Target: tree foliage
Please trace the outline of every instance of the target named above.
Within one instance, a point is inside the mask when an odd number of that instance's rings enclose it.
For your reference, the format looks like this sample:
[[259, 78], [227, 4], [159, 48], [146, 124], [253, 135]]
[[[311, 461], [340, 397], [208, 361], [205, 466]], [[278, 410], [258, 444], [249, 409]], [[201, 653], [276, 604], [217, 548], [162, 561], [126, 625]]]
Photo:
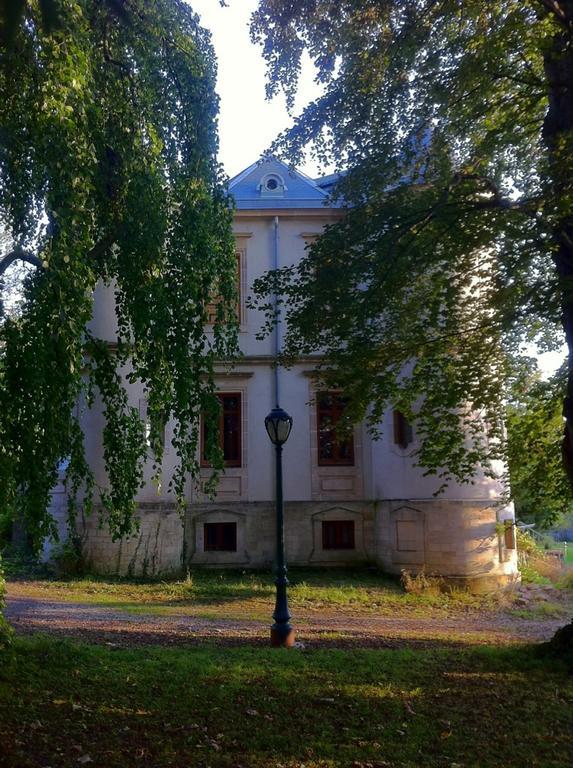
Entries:
[[573, 510], [573, 493], [562, 467], [561, 446], [563, 427], [562, 409], [563, 393], [566, 382], [566, 371], [563, 367], [553, 378], [547, 381], [541, 380], [538, 374], [533, 374], [522, 383], [514, 388], [507, 410], [506, 417], [509, 478], [517, 516], [522, 520], [534, 523], [540, 528], [548, 528], [564, 520]]
[[5, 603], [5, 581], [1, 561], [0, 564], [0, 652], [9, 641], [11, 636], [11, 631], [3, 615], [2, 616]]
[[[174, 494], [182, 504], [189, 475], [197, 475], [198, 413], [216, 410], [212, 371], [214, 359], [228, 357], [235, 349], [233, 245], [230, 226], [231, 212], [217, 164], [215, 64], [209, 37], [188, 5], [181, 0], [31, 0], [4, 10], [0, 74], [0, 218], [15, 246], [2, 260], [1, 271], [16, 260], [35, 266], [25, 284], [21, 314], [5, 318], [0, 325], [0, 507], [17, 503], [37, 544], [55, 528], [45, 509], [61, 462], [68, 459], [67, 481], [71, 496], [89, 508], [94, 492], [104, 505], [113, 537], [129, 532], [133, 523], [134, 496], [141, 484], [150, 441], [158, 467], [162, 457], [160, 431], [166, 418], [174, 419], [174, 445], [179, 462], [171, 482]], [[108, 483], [96, 489], [85, 456], [77, 402], [90, 406], [98, 401], [106, 417], [103, 440]], [[116, 293], [117, 337], [112, 345], [96, 336], [90, 326], [95, 289], [101, 282]], [[147, 439], [137, 410], [129, 402], [125, 381], [142, 382], [148, 401], [150, 433]], [[215, 290], [221, 298], [213, 333], [205, 333], [206, 307]]]
[[[463, 481], [505, 453], [500, 418], [514, 362], [528, 342], [537, 341], [546, 350], [562, 344], [561, 324], [573, 349], [573, 309], [570, 280], [573, 273], [573, 2], [547, 0], [445, 1], [421, 0], [303, 0], [295, 4], [281, 0], [261, 0], [252, 20], [252, 37], [264, 46], [270, 97], [282, 88], [292, 105], [304, 50], [310, 53], [324, 91], [278, 140], [275, 149], [296, 159], [309, 143], [318, 159], [336, 163], [341, 175], [332, 195], [348, 204], [347, 216], [321, 236], [298, 267], [265, 277], [255, 286], [262, 305], [274, 289], [284, 293], [288, 321], [287, 358], [321, 348], [327, 353], [321, 376], [330, 386], [341, 386], [349, 396], [354, 419], [365, 415], [373, 426], [391, 403], [415, 420], [420, 443], [417, 460], [430, 472]], [[567, 420], [565, 454], [571, 464], [573, 374], [570, 360], [565, 405]]]

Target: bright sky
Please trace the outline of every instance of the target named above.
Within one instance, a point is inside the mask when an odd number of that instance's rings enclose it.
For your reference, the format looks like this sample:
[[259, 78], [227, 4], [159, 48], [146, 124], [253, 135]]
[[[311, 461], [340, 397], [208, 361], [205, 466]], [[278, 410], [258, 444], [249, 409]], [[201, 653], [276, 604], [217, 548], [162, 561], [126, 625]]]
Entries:
[[[218, 79], [217, 90], [221, 100], [219, 123], [220, 147], [219, 157], [228, 175], [232, 177], [259, 158], [276, 136], [292, 122], [287, 112], [283, 96], [278, 96], [270, 102], [265, 100], [265, 65], [260, 48], [251, 43], [249, 33], [249, 20], [258, 0], [228, 0], [228, 7], [221, 7], [218, 0], [189, 0], [193, 9], [201, 18], [202, 25], [211, 31], [218, 62]], [[297, 111], [319, 94], [320, 90], [313, 80], [313, 67], [308, 59], [303, 69], [296, 107]], [[310, 162], [299, 168], [311, 176], [316, 176], [323, 173], [314, 163]]]

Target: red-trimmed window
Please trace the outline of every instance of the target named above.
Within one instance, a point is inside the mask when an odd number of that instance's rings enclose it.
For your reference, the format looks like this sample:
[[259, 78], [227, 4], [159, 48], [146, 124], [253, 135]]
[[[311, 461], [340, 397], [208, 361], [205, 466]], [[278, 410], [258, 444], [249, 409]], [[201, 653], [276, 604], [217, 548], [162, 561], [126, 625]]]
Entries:
[[352, 434], [340, 436], [337, 432], [336, 427], [342, 416], [346, 405], [346, 400], [340, 393], [332, 392], [320, 392], [317, 396], [318, 461], [318, 465], [339, 465], [354, 466], [354, 446]]
[[[218, 395], [221, 405], [217, 430], [219, 445], [223, 452], [225, 467], [241, 467], [241, 393], [219, 393]], [[205, 456], [205, 447], [207, 443], [207, 423], [203, 418], [202, 423], [202, 437], [201, 462], [202, 466], [210, 466]]]
[[334, 521], [322, 521], [322, 548], [325, 550], [351, 550], [355, 549], [355, 526], [354, 521], [346, 520], [338, 520]]
[[216, 523], [204, 523], [204, 551], [237, 551], [237, 524], [234, 522], [220, 522]]

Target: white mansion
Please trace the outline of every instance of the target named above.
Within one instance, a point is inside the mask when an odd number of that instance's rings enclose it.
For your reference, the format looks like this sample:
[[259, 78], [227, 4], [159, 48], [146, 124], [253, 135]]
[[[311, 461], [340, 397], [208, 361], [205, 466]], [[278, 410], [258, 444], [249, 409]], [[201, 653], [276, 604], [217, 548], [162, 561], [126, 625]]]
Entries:
[[[222, 405], [221, 438], [226, 465], [215, 500], [205, 499], [189, 488], [189, 506], [184, 520], [179, 516], [170, 497], [149, 482], [137, 496], [142, 528], [135, 537], [116, 543], [91, 519], [84, 530], [86, 557], [95, 571], [157, 574], [195, 565], [252, 568], [271, 566], [275, 555], [274, 449], [265, 432], [264, 419], [275, 403], [275, 385], [280, 393], [280, 405], [293, 416], [294, 426], [284, 451], [285, 529], [288, 565], [376, 564], [386, 572], [398, 573], [403, 569], [438, 573], [477, 589], [495, 588], [518, 578], [511, 509], [499, 507], [500, 484], [480, 477], [473, 486], [450, 484], [446, 492], [435, 498], [436, 481], [413, 466], [411, 455], [417, 437], [398, 414], [387, 413], [381, 440], [373, 441], [361, 424], [356, 426], [351, 438], [334, 440], [332, 428], [345, 404], [337, 392], [316, 391], [311, 358], [275, 375], [276, 339], [256, 340], [261, 320], [245, 301], [252, 281], [273, 267], [293, 264], [303, 256], [307, 244], [320, 233], [324, 225], [343, 215], [341, 210], [328, 204], [328, 179], [314, 181], [272, 158], [264, 158], [235, 177], [229, 186], [237, 204], [234, 225], [240, 277], [240, 344], [244, 356], [231, 372], [221, 369], [218, 384]], [[84, 416], [87, 452], [99, 483], [105, 482], [101, 446], [101, 414], [93, 410]], [[97, 293], [93, 324], [96, 335], [113, 341], [114, 321], [113, 290], [103, 288]], [[167, 424], [163, 470], [168, 473], [175, 456], [169, 451], [170, 428]], [[65, 492], [62, 486], [54, 491], [53, 506], [57, 514], [65, 504]], [[142, 394], [134, 384], [129, 391], [133, 404], [144, 408]]]

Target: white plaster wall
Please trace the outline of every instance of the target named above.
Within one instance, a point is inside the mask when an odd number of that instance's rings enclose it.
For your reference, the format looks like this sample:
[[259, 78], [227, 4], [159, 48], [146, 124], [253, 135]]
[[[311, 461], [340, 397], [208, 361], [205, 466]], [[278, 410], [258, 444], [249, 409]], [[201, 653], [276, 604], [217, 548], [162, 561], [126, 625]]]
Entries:
[[[361, 424], [354, 429], [356, 467], [318, 467], [312, 376], [312, 358], [279, 373], [280, 404], [293, 418], [293, 431], [284, 448], [284, 487], [287, 523], [287, 546], [289, 563], [377, 561], [386, 568], [398, 572], [402, 567], [439, 569], [454, 576], [471, 574], [500, 578], [516, 573], [515, 553], [499, 555], [495, 521], [511, 515], [494, 508], [502, 487], [499, 482], [478, 476], [474, 485], [451, 484], [437, 499], [432, 498], [440, 482], [412, 466], [411, 452], [415, 444], [404, 451], [393, 442], [392, 414], [385, 415], [382, 438], [374, 442]], [[242, 393], [242, 467], [228, 469], [213, 500], [188, 485], [187, 497], [191, 502], [184, 529], [189, 562], [216, 565], [268, 565], [274, 555], [274, 450], [264, 428], [264, 418], [274, 405], [274, 338], [255, 339], [262, 322], [256, 311], [246, 307], [251, 283], [274, 266], [274, 215], [279, 214], [279, 266], [291, 265], [303, 257], [308, 241], [339, 214], [327, 211], [238, 212], [234, 225], [238, 249], [242, 254], [240, 346], [244, 356], [231, 372], [221, 366], [215, 379], [219, 390]], [[166, 488], [177, 458], [170, 442], [174, 425], [167, 424], [161, 487], [151, 484], [151, 457], [146, 472], [147, 482], [137, 495], [142, 522], [141, 532], [120, 545], [111, 543], [108, 535], [91, 524], [88, 555], [98, 569], [162, 572], [177, 569], [183, 555], [183, 529]], [[318, 544], [321, 519], [357, 519], [357, 551], [325, 554]], [[241, 528], [237, 553], [206, 553], [202, 551], [202, 525], [205, 520], [239, 520]], [[81, 409], [87, 452], [99, 484], [106, 486], [101, 440], [103, 420], [99, 401], [91, 410]], [[421, 551], [409, 554], [396, 555], [394, 511], [413, 508], [420, 520]], [[113, 343], [116, 333], [113, 287], [98, 285], [91, 328], [99, 336]], [[131, 405], [138, 409], [144, 393], [140, 384], [126, 384]], [[203, 479], [210, 473], [202, 470]]]
[[[382, 426], [382, 438], [377, 440], [367, 437], [370, 446], [371, 462], [370, 491], [372, 499], [431, 499], [441, 485], [441, 480], [435, 476], [424, 477], [422, 469], [413, 466], [412, 453], [417, 446], [415, 431], [413, 443], [405, 449], [393, 443], [393, 432], [392, 413], [387, 411]], [[497, 500], [503, 491], [503, 486], [500, 480], [489, 478], [479, 471], [471, 484], [462, 484], [451, 481], [446, 489], [440, 494], [438, 498], [461, 500]], [[498, 466], [498, 470], [501, 476], [502, 467]]]
[[[267, 501], [274, 497], [274, 453], [264, 430], [264, 418], [274, 404], [274, 371], [272, 366], [276, 340], [272, 336], [262, 341], [255, 339], [262, 322], [256, 311], [246, 307], [251, 284], [273, 266], [274, 250], [275, 215], [279, 216], [279, 265], [294, 264], [301, 259], [313, 234], [319, 234], [326, 223], [333, 221], [337, 214], [330, 211], [276, 211], [237, 212], [234, 224], [237, 246], [244, 255], [242, 286], [242, 316], [240, 344], [244, 357], [231, 377], [222, 372], [216, 380], [222, 390], [244, 392], [242, 492], [236, 501]], [[360, 497], [370, 499], [430, 499], [441, 483], [436, 477], [424, 477], [422, 471], [412, 466], [412, 446], [405, 450], [393, 443], [391, 414], [387, 414], [383, 426], [383, 438], [373, 441], [362, 427], [356, 437], [362, 447], [359, 457], [363, 485]], [[293, 431], [284, 449], [284, 484], [286, 501], [303, 501], [313, 499], [312, 468], [316, 447], [312, 442], [313, 425], [308, 403], [312, 395], [308, 374], [313, 361], [307, 361], [288, 370], [279, 370], [280, 403], [293, 417]], [[94, 408], [83, 412], [82, 421], [86, 438], [86, 447], [98, 484], [107, 484], [103, 466], [101, 436], [103, 424], [100, 403], [96, 400]], [[94, 314], [90, 329], [100, 337], [114, 342], [116, 331], [114, 287], [99, 284], [95, 293]], [[499, 482], [478, 475], [473, 484], [463, 485], [451, 482], [440, 498], [465, 500], [472, 499], [496, 499], [502, 490]], [[177, 458], [170, 444], [174, 425], [168, 424], [166, 430], [166, 451], [163, 462], [163, 482], [159, 489], [150, 482], [138, 493], [137, 500], [147, 502], [172, 500], [166, 491]], [[142, 386], [127, 384], [130, 404], [137, 408], [143, 397]], [[150, 461], [145, 473], [148, 481], [152, 474]], [[242, 382], [239, 377], [242, 372], [246, 377]], [[189, 499], [193, 495], [189, 485]]]
[[[237, 249], [246, 253], [245, 279], [242, 288], [246, 289], [243, 293], [242, 300], [244, 305], [251, 286], [255, 280], [274, 267], [275, 214], [278, 216], [278, 266], [289, 266], [298, 262], [303, 257], [310, 236], [319, 234], [327, 223], [334, 221], [338, 214], [328, 211], [270, 211], [237, 212], [234, 225]], [[254, 337], [262, 324], [262, 320], [257, 311], [243, 306], [244, 321], [241, 328], [240, 341], [241, 351], [248, 356], [274, 355], [275, 341], [272, 336], [261, 342]]]
[[95, 337], [111, 342], [117, 341], [117, 320], [115, 310], [115, 282], [105, 285], [101, 279], [97, 283], [94, 293], [93, 304], [92, 319], [88, 327]]

